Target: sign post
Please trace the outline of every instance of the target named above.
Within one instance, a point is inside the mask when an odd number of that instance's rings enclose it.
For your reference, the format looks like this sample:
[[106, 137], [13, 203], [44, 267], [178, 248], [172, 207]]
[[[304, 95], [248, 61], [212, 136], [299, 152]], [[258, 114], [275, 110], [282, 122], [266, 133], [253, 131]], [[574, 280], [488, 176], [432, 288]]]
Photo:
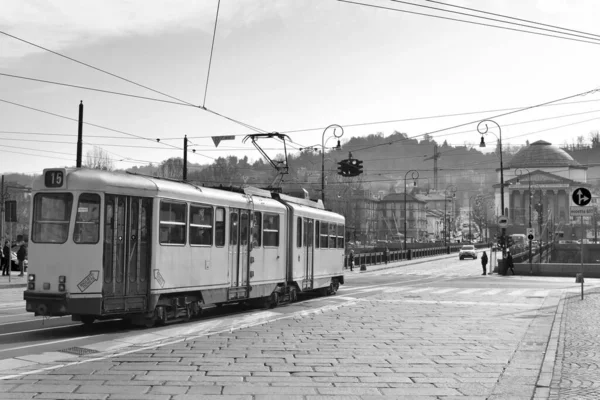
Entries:
[[592, 198], [591, 192], [586, 188], [578, 188], [573, 192], [572, 197], [573, 203], [577, 205], [577, 207], [571, 207], [570, 212], [572, 217], [579, 215], [581, 218], [581, 231], [582, 229], [580, 248], [580, 262], [581, 260], [580, 273], [576, 277], [576, 283], [581, 283], [581, 298], [583, 301], [584, 295], [583, 289], [584, 281], [583, 254], [583, 243], [586, 235], [585, 234], [583, 219], [584, 215], [593, 215], [594, 211], [593, 207], [586, 207], [590, 202]]

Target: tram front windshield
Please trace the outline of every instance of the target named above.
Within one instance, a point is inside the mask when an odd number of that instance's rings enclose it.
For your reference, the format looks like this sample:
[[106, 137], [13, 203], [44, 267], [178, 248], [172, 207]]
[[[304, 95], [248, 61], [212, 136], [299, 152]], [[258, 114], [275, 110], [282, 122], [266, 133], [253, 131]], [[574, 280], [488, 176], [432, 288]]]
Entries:
[[68, 237], [70, 219], [73, 201], [73, 195], [70, 193], [39, 193], [34, 196], [32, 235], [33, 242], [38, 243], [65, 243]]

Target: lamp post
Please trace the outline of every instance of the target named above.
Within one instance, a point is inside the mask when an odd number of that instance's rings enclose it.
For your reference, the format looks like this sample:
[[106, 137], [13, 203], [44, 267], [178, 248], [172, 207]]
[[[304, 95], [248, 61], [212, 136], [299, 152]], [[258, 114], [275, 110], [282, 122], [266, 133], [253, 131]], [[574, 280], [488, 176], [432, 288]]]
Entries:
[[[444, 241], [444, 245], [447, 246], [447, 237], [446, 233], [447, 229], [447, 221], [448, 219], [446, 210], [447, 202], [448, 198], [454, 199], [456, 190], [456, 186], [452, 185], [448, 185], [450, 186], [447, 186], [444, 192]], [[449, 189], [452, 194], [452, 196], [448, 196], [448, 191]]]
[[[342, 127], [336, 124], [332, 124], [325, 128], [322, 135], [322, 157], [321, 180], [321, 194], [322, 202], [325, 203], [325, 171], [324, 167], [325, 159], [325, 135], [328, 129], [334, 128], [333, 135], [336, 138], [338, 138], [338, 143], [335, 149], [341, 149], [341, 145], [339, 139], [341, 137], [342, 137], [344, 132]], [[336, 133], [337, 128], [339, 128], [341, 132], [338, 137]]]
[[407, 248], [407, 221], [408, 217], [407, 210], [407, 191], [406, 182], [408, 174], [411, 173], [411, 176], [414, 182], [415, 187], [416, 185], [416, 180], [418, 179], [419, 175], [418, 171], [414, 170], [410, 170], [406, 172], [404, 182], [404, 206], [405, 210], [404, 217], [404, 250], [408, 249]]
[[[499, 124], [492, 120], [483, 120], [478, 123], [477, 127], [477, 131], [481, 134], [481, 138], [480, 147], [486, 147], [484, 137], [488, 132], [493, 134], [497, 138], [499, 146], [500, 160], [500, 180], [501, 202], [501, 214], [503, 217], [505, 213], [504, 200], [504, 186], [503, 169], [502, 146], [502, 141], [501, 128]], [[506, 229], [507, 228], [503, 227], [501, 233], [502, 252], [503, 260], [505, 259], [506, 251]], [[493, 132], [489, 131], [488, 123], [493, 124], [496, 126], [499, 132], [499, 136], [496, 136]]]
[[538, 244], [539, 249], [540, 263], [542, 263], [542, 249], [543, 227], [543, 208], [542, 204], [543, 204], [542, 198], [543, 192], [541, 187], [537, 184], [533, 184], [534, 189], [534, 193], [532, 197], [533, 200], [535, 192], [539, 190], [540, 194], [539, 197], [539, 201], [537, 210], [538, 214], [538, 225], [539, 237]]
[[469, 208], [468, 212], [469, 218], [469, 240], [472, 241], [473, 241], [472, 235], [471, 220], [472, 210], [471, 201], [472, 199], [480, 196], [480, 194], [479, 193], [469, 197]]
[[[532, 226], [532, 220], [531, 222], [532, 214], [532, 204], [531, 206], [533, 196], [531, 190], [531, 172], [526, 168], [519, 168], [514, 172], [517, 176], [517, 183], [519, 182], [520, 178], [523, 174], [523, 170], [527, 171], [528, 181], [529, 203], [529, 219], [528, 226], [531, 230]], [[529, 257], [530, 271], [530, 275], [532, 275], [532, 240], [528, 240], [529, 244]]]

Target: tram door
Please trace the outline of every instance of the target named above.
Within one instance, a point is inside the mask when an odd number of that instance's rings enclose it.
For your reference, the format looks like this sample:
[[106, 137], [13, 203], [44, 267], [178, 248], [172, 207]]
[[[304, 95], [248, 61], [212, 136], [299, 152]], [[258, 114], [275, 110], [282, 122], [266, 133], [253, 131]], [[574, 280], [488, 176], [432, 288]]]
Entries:
[[312, 289], [313, 285], [314, 273], [314, 220], [312, 219], [304, 218], [304, 236], [305, 260], [305, 277], [303, 287], [303, 289]]
[[231, 288], [229, 292], [229, 299], [242, 298], [248, 297], [247, 291], [249, 283], [249, 255], [250, 229], [250, 211], [242, 209], [230, 209], [230, 229], [229, 252], [229, 266], [231, 282]]
[[145, 308], [145, 300], [148, 290], [151, 262], [151, 239], [152, 199], [140, 197], [122, 196], [106, 194], [105, 198], [104, 241], [103, 264], [103, 283], [104, 307], [105, 311], [130, 310], [140, 310]]

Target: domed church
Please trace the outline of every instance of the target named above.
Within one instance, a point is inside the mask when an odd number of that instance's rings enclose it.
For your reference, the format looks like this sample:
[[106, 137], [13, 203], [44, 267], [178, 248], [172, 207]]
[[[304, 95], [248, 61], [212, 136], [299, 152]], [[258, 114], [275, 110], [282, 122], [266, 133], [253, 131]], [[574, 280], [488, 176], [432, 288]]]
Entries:
[[[520, 149], [504, 167], [504, 199], [505, 213], [509, 218], [509, 224], [516, 228], [520, 226], [528, 227], [530, 215], [529, 211], [531, 202], [531, 223], [536, 232], [536, 237], [540, 237], [540, 230], [545, 234], [545, 226], [559, 228], [570, 223], [571, 219], [569, 210], [572, 203], [571, 196], [573, 191], [580, 187], [591, 187], [586, 183], [587, 177], [587, 167], [580, 164], [565, 151], [542, 139]], [[495, 202], [497, 215], [501, 215], [500, 184], [495, 184]], [[500, 180], [500, 169], [498, 169], [498, 183]], [[542, 219], [538, 218], [540, 210]], [[519, 232], [523, 231], [522, 227]]]

